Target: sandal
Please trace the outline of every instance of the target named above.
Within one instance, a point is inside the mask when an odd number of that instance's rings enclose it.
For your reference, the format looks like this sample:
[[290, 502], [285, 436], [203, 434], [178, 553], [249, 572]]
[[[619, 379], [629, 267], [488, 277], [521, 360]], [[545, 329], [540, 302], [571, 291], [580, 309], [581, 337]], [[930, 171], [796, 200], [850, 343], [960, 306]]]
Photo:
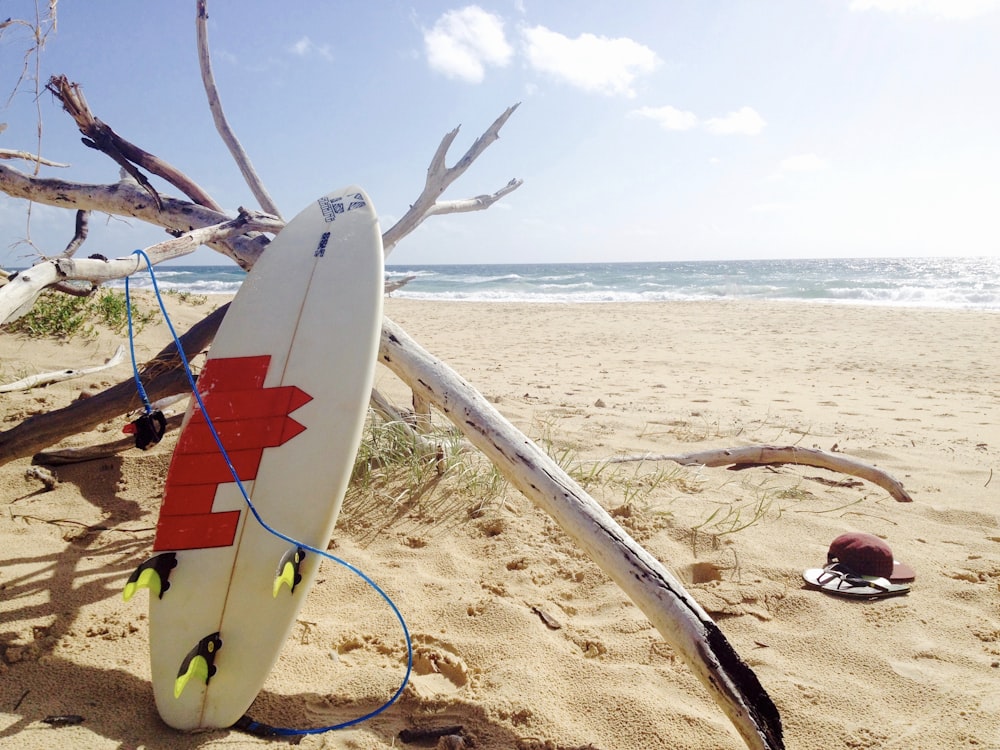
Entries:
[[835, 563], [820, 569], [806, 569], [801, 576], [809, 584], [817, 587], [826, 593], [849, 598], [868, 599], [876, 599], [899, 595], [907, 594], [911, 588], [907, 585], [890, 583], [886, 578], [860, 575], [841, 563]]

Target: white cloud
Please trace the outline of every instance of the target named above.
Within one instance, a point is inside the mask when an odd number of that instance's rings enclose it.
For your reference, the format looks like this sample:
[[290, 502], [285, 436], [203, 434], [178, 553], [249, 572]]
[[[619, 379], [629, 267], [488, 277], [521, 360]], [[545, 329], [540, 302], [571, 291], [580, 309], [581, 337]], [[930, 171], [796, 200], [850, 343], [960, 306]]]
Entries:
[[509, 62], [513, 52], [505, 37], [503, 19], [476, 6], [468, 6], [459, 10], [448, 11], [439, 18], [432, 29], [424, 31], [424, 39], [428, 62], [431, 68], [449, 77], [479, 84], [485, 77], [485, 65], [504, 66]]
[[[749, 107], [743, 107], [722, 117], [710, 118], [703, 120], [693, 112], [680, 110], [670, 105], [656, 107], [643, 107], [630, 111], [630, 116], [647, 118], [656, 122], [666, 131], [684, 131], [700, 128], [714, 135], [757, 135], [762, 131], [766, 123], [755, 110]], [[797, 169], [816, 168], [816, 164], [796, 163], [794, 159], [803, 157], [793, 157], [789, 164], [789, 169]], [[814, 163], [819, 157], [813, 156]]]
[[539, 25], [522, 30], [529, 63], [534, 69], [552, 76], [587, 92], [634, 97], [633, 83], [637, 76], [652, 72], [661, 62], [653, 50], [628, 38], [608, 38], [585, 33], [573, 39]]
[[643, 107], [632, 111], [632, 115], [643, 117], [654, 120], [665, 130], [674, 131], [691, 130], [699, 125], [699, 118], [692, 112], [679, 110], [670, 106], [663, 106], [659, 107]]
[[780, 162], [779, 167], [782, 172], [809, 172], [822, 170], [829, 167], [828, 161], [814, 153], [809, 153], [790, 156], [784, 159]]
[[722, 117], [710, 118], [705, 123], [706, 129], [713, 134], [724, 135], [757, 135], [762, 131], [766, 123], [754, 109], [745, 106]]
[[304, 36], [293, 44], [288, 50], [299, 57], [306, 57], [317, 56], [332, 62], [333, 57], [331, 49], [329, 45], [316, 45], [308, 36]]
[[852, 0], [849, 10], [856, 11], [876, 10], [886, 12], [931, 16], [949, 20], [966, 20], [984, 15], [1000, 10], [1000, 0]]

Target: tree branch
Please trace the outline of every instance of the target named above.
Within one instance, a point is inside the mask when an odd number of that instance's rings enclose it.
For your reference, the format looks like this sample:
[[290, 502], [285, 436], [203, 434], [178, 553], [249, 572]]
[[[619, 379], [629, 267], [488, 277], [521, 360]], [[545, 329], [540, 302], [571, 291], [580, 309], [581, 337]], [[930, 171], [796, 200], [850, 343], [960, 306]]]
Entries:
[[515, 178], [498, 191], [490, 195], [481, 195], [474, 198], [441, 202], [437, 202], [426, 211], [424, 216], [425, 220], [431, 216], [475, 211], [487, 209], [496, 202], [522, 185], [524, 180]]
[[517, 108], [519, 103], [507, 108], [475, 142], [453, 167], [448, 168], [445, 163], [446, 155], [459, 131], [458, 127], [444, 136], [428, 167], [425, 186], [421, 194], [399, 221], [383, 234], [383, 248], [387, 256], [401, 239], [410, 233], [431, 215], [484, 209], [521, 185], [523, 180], [513, 179], [503, 188], [490, 196], [483, 196], [473, 199], [442, 204], [437, 203], [438, 197], [471, 166], [474, 161], [494, 142], [499, 139], [499, 131]]
[[22, 150], [0, 149], [0, 159], [19, 159], [32, 162], [38, 165], [66, 168], [71, 165], [63, 163], [56, 162]]
[[609, 459], [607, 463], [618, 463], [642, 461], [671, 461], [681, 465], [717, 467], [722, 466], [795, 464], [821, 468], [862, 478], [884, 488], [897, 502], [912, 502], [912, 498], [900, 482], [882, 470], [856, 459], [820, 450], [789, 446], [783, 447], [759, 445], [742, 447], [719, 449], [680, 455], [643, 454], [622, 456]]
[[89, 232], [89, 221], [90, 211], [78, 210], [76, 213], [75, 228], [74, 235], [62, 253], [62, 257], [72, 257], [85, 241]]
[[607, 573], [643, 611], [667, 642], [678, 652], [721, 707], [750, 748], [770, 749], [783, 747], [779, 713], [756, 676], [738, 656], [714, 622], [664, 566], [644, 550], [543, 451], [502, 417], [484, 397], [443, 363], [432, 357], [391, 320], [384, 318], [379, 359], [424, 398], [436, 405], [475, 446], [489, 457], [509, 482], [554, 518], [562, 528]]
[[[502, 417], [487, 400], [449, 368], [422, 349], [403, 330], [385, 318], [378, 358], [406, 383], [445, 414], [477, 448], [484, 452], [516, 488], [554, 517], [559, 524], [633, 600], [700, 679], [751, 749], [770, 750], [783, 747], [779, 714], [753, 671], [740, 659], [717, 626], [668, 571], [633, 540], [620, 526], [540, 449]], [[135, 385], [129, 379], [89, 399], [78, 401], [56, 411], [32, 417], [0, 435], [0, 464], [32, 454], [70, 434], [92, 428], [139, 406]], [[167, 346], [145, 369], [144, 373], [158, 372], [144, 384], [150, 399], [187, 391], [188, 385], [173, 345]], [[229, 305], [219, 308], [180, 338], [189, 358], [210, 343]]]
[[121, 363], [125, 357], [125, 346], [119, 345], [112, 357], [106, 360], [104, 364], [77, 369], [68, 369], [36, 374], [21, 379], [17, 381], [0, 386], [0, 393], [28, 390], [35, 387], [77, 378], [111, 368]]
[[[158, 208], [144, 191], [130, 180], [108, 185], [75, 183], [57, 179], [33, 177], [0, 163], [0, 190], [10, 196], [57, 207], [98, 211], [114, 215], [133, 217], [172, 232], [185, 232], [226, 222], [233, 219], [220, 211], [174, 198], [161, 196], [162, 209]], [[250, 269], [270, 241], [264, 234], [249, 237], [232, 236], [225, 240], [211, 241], [209, 246], [235, 260], [243, 269]], [[281, 225], [275, 224], [267, 232], [276, 232]]]
[[84, 137], [83, 144], [101, 151], [109, 156], [132, 176], [146, 191], [161, 208], [160, 197], [148, 180], [136, 167], [137, 165], [159, 176], [181, 191], [196, 203], [219, 212], [223, 210], [205, 190], [179, 170], [160, 158], [147, 152], [118, 135], [112, 128], [93, 115], [79, 85], [68, 81], [63, 75], [50, 78], [47, 88], [62, 104], [65, 111], [73, 118]]
[[[75, 280], [84, 280], [98, 283], [127, 276], [143, 268], [143, 261], [137, 254], [113, 260], [58, 258], [42, 262], [9, 278], [7, 284], [0, 288], [0, 322], [6, 322], [13, 314], [32, 302], [42, 290], [54, 283]], [[220, 224], [192, 230], [180, 236], [149, 247], [145, 252], [153, 264], [191, 253], [201, 245], [223, 239], [252, 230], [263, 231], [276, 231], [279, 224], [274, 218], [257, 215], [242, 214], [238, 218]]]
[[216, 128], [236, 162], [245, 180], [264, 211], [280, 218], [281, 214], [256, 172], [248, 156], [228, 123], [223, 110], [212, 70], [208, 44], [207, 18], [207, 0], [198, 0], [197, 7], [196, 24], [198, 55], [202, 79]]

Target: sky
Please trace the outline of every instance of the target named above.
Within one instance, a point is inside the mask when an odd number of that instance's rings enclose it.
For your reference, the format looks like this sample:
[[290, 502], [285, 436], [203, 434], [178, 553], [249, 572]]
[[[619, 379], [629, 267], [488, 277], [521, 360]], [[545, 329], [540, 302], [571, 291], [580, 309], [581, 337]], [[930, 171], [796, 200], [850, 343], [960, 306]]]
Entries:
[[[497, 141], [442, 197], [454, 200], [494, 192], [516, 177], [525, 184], [487, 211], [430, 218], [392, 252], [389, 264], [670, 261], [770, 258], [967, 256], [1000, 255], [1000, 0], [633, 0], [613, 4], [572, 0], [313, 2], [210, 0], [209, 38], [218, 88], [228, 119], [286, 220], [319, 196], [355, 182], [365, 188], [388, 229], [420, 194], [430, 160], [445, 133], [461, 125], [447, 162], [452, 165], [501, 112], [519, 102]], [[125, 138], [172, 163], [208, 190], [228, 210], [257, 205], [213, 126], [197, 65], [193, 2], [100, 1], [58, 3], [58, 21], [39, 56], [38, 79], [61, 73], [81, 85], [93, 112]], [[42, 169], [41, 175], [82, 182], [116, 183], [117, 164], [82, 145], [74, 124], [49, 94], [35, 95], [34, 59], [17, 87], [30, 39], [26, 28], [15, 24], [0, 33], [0, 149], [24, 149], [72, 166]], [[28, 202], [0, 195], [0, 266], [15, 267], [61, 251], [72, 234], [73, 213], [35, 204], [28, 219]], [[81, 253], [118, 257], [166, 238], [160, 229], [97, 215]], [[35, 2], [0, 0], [0, 18], [34, 18]], [[226, 263], [225, 257], [204, 248], [180, 262]], [[4, 165], [30, 172], [32, 164], [5, 160]], [[153, 180], [168, 195], [178, 191]]]

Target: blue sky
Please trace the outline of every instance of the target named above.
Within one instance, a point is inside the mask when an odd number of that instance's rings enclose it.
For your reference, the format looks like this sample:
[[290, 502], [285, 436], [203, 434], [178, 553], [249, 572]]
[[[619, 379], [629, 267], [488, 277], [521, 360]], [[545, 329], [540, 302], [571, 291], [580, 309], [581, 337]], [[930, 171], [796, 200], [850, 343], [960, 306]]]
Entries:
[[[427, 165], [443, 134], [461, 124], [450, 163], [510, 104], [521, 102], [501, 137], [443, 198], [462, 198], [495, 191], [517, 176], [525, 185], [486, 212], [432, 218], [396, 248], [389, 263], [565, 262], [881, 256], [993, 255], [1000, 246], [1000, 0], [633, 0], [616, 4], [558, 0], [500, 0], [472, 5], [446, 2], [216, 2], [209, 2], [211, 43], [217, 80], [227, 115], [286, 219], [316, 197], [351, 182], [365, 186], [388, 228], [421, 191]], [[254, 203], [214, 129], [200, 81], [195, 51], [194, 2], [107, 2], [58, 4], [58, 24], [41, 57], [41, 79], [60, 72], [81, 84], [93, 111], [127, 139], [179, 166], [229, 208]], [[73, 167], [43, 170], [44, 175], [85, 182], [115, 182], [118, 166], [81, 145], [74, 125], [46, 93], [38, 101], [43, 124], [42, 154]], [[159, 230], [96, 216], [84, 252], [117, 256], [164, 238]], [[30, 81], [0, 111], [0, 148], [37, 150], [37, 111]], [[0, 265], [25, 265], [31, 248], [12, 245], [27, 235], [26, 202], [0, 196]], [[35, 206], [29, 233], [42, 252], [58, 253], [72, 234], [72, 214]], [[0, 37], [0, 102], [13, 87], [27, 42], [22, 29], [10, 26]], [[31, 17], [34, 3], [6, 0], [0, 16]], [[183, 262], [225, 261], [204, 248]], [[4, 162], [27, 171], [25, 162]]]

